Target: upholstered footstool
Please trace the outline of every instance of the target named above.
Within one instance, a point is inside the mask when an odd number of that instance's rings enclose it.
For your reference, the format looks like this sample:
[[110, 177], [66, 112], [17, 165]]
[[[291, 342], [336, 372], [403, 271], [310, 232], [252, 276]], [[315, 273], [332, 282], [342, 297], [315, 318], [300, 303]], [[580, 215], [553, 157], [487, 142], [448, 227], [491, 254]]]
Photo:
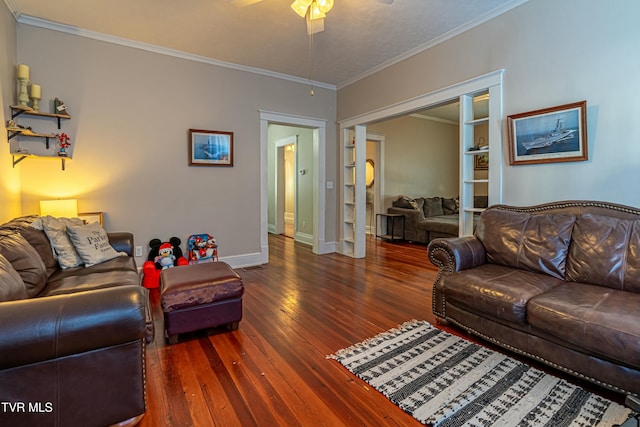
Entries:
[[210, 262], [207, 263], [179, 266], [162, 270], [160, 277], [161, 297], [161, 304], [164, 315], [164, 324], [165, 334], [170, 344], [176, 343], [179, 334], [200, 330], [222, 325], [227, 325], [232, 330], [237, 329], [242, 316], [242, 297], [244, 290], [242, 279], [229, 265], [223, 262]]

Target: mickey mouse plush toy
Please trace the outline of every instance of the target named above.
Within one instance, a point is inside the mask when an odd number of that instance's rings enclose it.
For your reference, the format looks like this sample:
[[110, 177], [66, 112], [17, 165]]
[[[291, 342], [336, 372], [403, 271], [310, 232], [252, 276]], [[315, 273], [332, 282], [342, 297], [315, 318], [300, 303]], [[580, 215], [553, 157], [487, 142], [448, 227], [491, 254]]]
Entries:
[[187, 265], [188, 261], [184, 256], [180, 247], [181, 241], [178, 237], [171, 237], [168, 242], [163, 242], [159, 239], [155, 238], [149, 242], [150, 249], [147, 260], [143, 265], [143, 274], [142, 285], [146, 288], [158, 288], [160, 281], [160, 273], [162, 269], [176, 266]]

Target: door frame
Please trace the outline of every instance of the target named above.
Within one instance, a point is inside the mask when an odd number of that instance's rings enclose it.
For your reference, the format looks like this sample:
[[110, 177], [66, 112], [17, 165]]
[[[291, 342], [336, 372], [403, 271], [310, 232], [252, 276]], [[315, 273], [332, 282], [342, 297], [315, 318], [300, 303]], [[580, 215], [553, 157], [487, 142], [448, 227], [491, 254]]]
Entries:
[[313, 235], [312, 252], [318, 254], [333, 252], [333, 248], [325, 242], [325, 218], [326, 196], [325, 184], [326, 174], [326, 120], [269, 111], [259, 110], [260, 118], [260, 230], [260, 257], [262, 263], [268, 263], [269, 256], [268, 239], [268, 129], [269, 123], [287, 126], [313, 128], [313, 150], [314, 156], [313, 185], [314, 189], [313, 196]]

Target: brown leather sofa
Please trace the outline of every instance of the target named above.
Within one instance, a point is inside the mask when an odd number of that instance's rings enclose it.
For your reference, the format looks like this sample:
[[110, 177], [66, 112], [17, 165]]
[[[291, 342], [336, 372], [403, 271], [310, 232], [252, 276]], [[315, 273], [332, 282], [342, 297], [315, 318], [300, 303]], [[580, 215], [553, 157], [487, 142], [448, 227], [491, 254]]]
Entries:
[[[109, 241], [116, 250], [129, 254], [89, 267], [80, 267], [63, 270], [58, 268], [45, 232], [28, 226], [36, 217], [22, 217], [0, 226], [0, 358], [0, 426], [80, 426], [133, 425], [140, 421], [145, 412], [145, 339], [150, 332], [147, 291], [140, 286], [135, 261], [132, 257], [133, 237], [131, 233], [109, 233]], [[21, 286], [27, 289], [27, 296], [15, 292]]]
[[429, 258], [439, 269], [433, 292], [433, 311], [439, 320], [454, 324], [488, 341], [618, 392], [640, 394], [640, 209], [610, 203], [590, 201], [565, 201], [529, 207], [492, 206], [482, 213], [474, 236], [433, 240], [428, 247]]

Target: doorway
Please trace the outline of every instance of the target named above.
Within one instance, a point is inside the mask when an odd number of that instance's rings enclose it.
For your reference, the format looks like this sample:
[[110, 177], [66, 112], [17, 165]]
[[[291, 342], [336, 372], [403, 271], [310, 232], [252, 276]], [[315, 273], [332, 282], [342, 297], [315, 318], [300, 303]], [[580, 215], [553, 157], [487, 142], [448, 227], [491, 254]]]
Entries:
[[[293, 135], [277, 140], [273, 143], [275, 152], [273, 165], [275, 180], [275, 186], [269, 196], [269, 208], [275, 208], [274, 213], [270, 212], [270, 216], [269, 232], [276, 234], [280, 234], [292, 238], [296, 237], [297, 176], [296, 173], [297, 167], [298, 135]], [[298, 128], [290, 127], [282, 127], [281, 132], [296, 132]]]
[[375, 234], [375, 228], [376, 214], [384, 212], [382, 200], [382, 196], [384, 192], [384, 150], [385, 136], [371, 132], [367, 132], [366, 151], [365, 177], [366, 197], [366, 232], [369, 234]]
[[[474, 207], [474, 192], [477, 185], [487, 186], [488, 204], [496, 204], [502, 201], [502, 77], [505, 70], [499, 70], [384, 108], [340, 122], [342, 175], [340, 220], [342, 224], [340, 235], [340, 253], [360, 259], [366, 255], [364, 236], [366, 232], [366, 203], [364, 179], [366, 138], [367, 124], [407, 114], [437, 105], [445, 104], [456, 99], [460, 101], [460, 148], [459, 152], [460, 162], [460, 235], [469, 235], [473, 233], [473, 215], [481, 210]], [[476, 95], [488, 93], [488, 116], [479, 119], [474, 116], [473, 100]], [[488, 136], [487, 145], [481, 151], [471, 150], [474, 145], [474, 127], [486, 124]], [[474, 172], [474, 161], [477, 154], [487, 155], [488, 159], [488, 176], [484, 179], [476, 179]]]
[[[303, 174], [311, 183], [311, 189], [306, 195], [309, 201], [303, 204], [299, 199], [296, 204], [299, 208], [304, 205], [312, 219], [311, 230], [308, 234], [309, 243], [317, 255], [336, 251], [334, 246], [325, 243], [325, 215], [326, 198], [325, 194], [326, 158], [326, 120], [315, 119], [281, 113], [260, 111], [260, 154], [261, 162], [260, 183], [261, 189], [260, 212], [261, 223], [260, 230], [260, 259], [262, 263], [268, 263], [269, 252], [268, 245], [268, 233], [279, 228], [271, 213], [275, 211], [275, 207], [270, 208], [270, 202], [274, 189], [275, 176], [274, 150], [270, 150], [269, 129], [271, 125], [276, 125], [296, 127], [308, 130], [311, 135], [310, 139], [311, 167], [307, 168], [297, 168], [296, 174], [301, 174], [301, 169], [305, 170]], [[301, 212], [296, 211], [295, 216], [298, 217]], [[300, 195], [300, 191], [296, 192]]]
[[284, 147], [284, 194], [284, 236], [291, 238], [295, 238], [296, 228], [296, 207], [297, 203], [296, 196], [296, 151], [296, 144], [289, 144]]

